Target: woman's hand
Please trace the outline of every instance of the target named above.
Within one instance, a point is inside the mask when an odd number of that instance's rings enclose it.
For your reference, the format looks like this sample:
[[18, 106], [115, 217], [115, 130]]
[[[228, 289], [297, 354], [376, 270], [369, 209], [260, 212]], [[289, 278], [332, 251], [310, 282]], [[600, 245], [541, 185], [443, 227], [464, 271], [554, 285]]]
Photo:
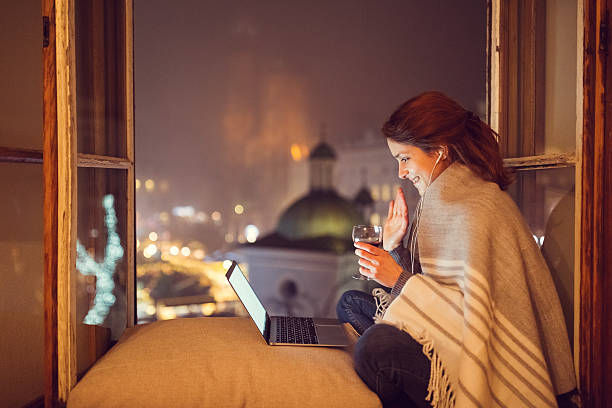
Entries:
[[388, 252], [383, 249], [361, 242], [357, 242], [354, 244], [357, 248], [354, 253], [359, 256], [360, 273], [365, 276], [375, 280], [386, 287], [393, 287], [397, 281], [402, 272], [402, 267], [398, 265]]
[[383, 230], [383, 247], [386, 251], [390, 251], [398, 247], [406, 233], [409, 221], [408, 209], [402, 189], [399, 186], [395, 200], [390, 201], [388, 215]]

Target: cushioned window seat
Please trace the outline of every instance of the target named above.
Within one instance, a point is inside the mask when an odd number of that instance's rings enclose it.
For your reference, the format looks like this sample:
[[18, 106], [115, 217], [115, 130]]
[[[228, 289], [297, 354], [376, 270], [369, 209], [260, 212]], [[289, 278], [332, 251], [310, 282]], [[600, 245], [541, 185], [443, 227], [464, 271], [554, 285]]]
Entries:
[[97, 407], [164, 407], [281, 407], [285, 408], [296, 407], [381, 407], [381, 403], [354, 372], [350, 350], [314, 347], [268, 346], [250, 319], [218, 317], [169, 320], [135, 327], [127, 330], [117, 344], [90, 369], [69, 395], [68, 408]]

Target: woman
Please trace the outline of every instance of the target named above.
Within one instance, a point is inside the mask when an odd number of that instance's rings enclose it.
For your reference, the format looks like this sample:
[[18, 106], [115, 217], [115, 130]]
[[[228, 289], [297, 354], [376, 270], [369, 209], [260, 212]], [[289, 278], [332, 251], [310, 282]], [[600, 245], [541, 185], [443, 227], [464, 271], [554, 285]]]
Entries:
[[367, 385], [378, 394], [385, 406], [485, 407], [556, 406], [555, 395], [573, 390], [576, 384], [567, 333], [558, 298], [550, 273], [528, 228], [512, 199], [504, 191], [512, 180], [504, 169], [494, 131], [476, 116], [442, 93], [426, 92], [405, 102], [390, 117], [382, 129], [392, 155], [399, 163], [398, 177], [411, 180], [421, 197], [409, 229], [408, 209], [401, 188], [391, 203], [383, 231], [383, 249], [362, 243], [355, 243], [361, 273], [392, 289], [390, 294], [376, 288], [373, 296], [357, 291], [346, 292], [337, 305], [339, 319], [352, 324], [362, 334], [355, 348], [355, 369]]

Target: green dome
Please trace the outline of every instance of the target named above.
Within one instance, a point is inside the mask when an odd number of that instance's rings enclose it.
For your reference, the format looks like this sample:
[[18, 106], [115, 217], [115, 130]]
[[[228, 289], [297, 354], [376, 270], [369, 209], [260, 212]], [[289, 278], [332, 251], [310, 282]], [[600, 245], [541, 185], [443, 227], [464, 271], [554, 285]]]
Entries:
[[334, 191], [312, 191], [311, 193], [292, 204], [281, 216], [276, 231], [286, 238], [293, 240], [313, 238], [326, 236], [351, 240], [352, 226], [364, 223], [363, 217], [351, 202], [341, 197]]

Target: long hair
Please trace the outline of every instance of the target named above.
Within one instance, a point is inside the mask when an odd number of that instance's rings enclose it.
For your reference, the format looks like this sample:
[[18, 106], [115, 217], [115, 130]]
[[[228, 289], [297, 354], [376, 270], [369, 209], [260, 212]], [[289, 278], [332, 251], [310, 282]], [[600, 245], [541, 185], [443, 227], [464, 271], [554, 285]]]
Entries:
[[511, 174], [504, 168], [497, 140], [497, 134], [485, 123], [481, 121], [478, 117], [444, 94], [436, 91], [429, 91], [412, 98], [404, 103], [393, 112], [382, 128], [382, 132], [387, 138], [399, 143], [412, 145], [419, 148], [428, 153], [439, 148], [445, 144], [448, 148], [448, 153], [451, 161], [457, 161], [467, 166], [485, 180], [497, 183], [503, 191], [513, 182]]

